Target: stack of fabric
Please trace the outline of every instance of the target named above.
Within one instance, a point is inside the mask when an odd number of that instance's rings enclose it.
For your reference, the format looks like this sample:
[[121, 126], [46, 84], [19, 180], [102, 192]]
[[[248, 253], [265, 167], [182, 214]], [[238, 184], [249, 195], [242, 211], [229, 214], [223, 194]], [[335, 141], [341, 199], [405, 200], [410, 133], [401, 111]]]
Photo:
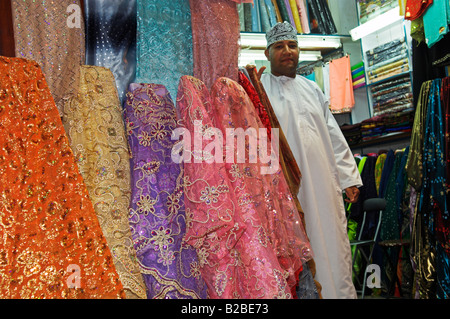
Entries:
[[407, 46], [404, 39], [396, 39], [398, 40], [391, 41], [367, 51], [366, 50], [367, 64], [367, 74], [369, 83], [375, 83], [395, 75], [410, 71], [407, 54]]
[[399, 112], [411, 109], [413, 108], [413, 98], [411, 80], [409, 74], [398, 78], [372, 86], [372, 98], [374, 114], [375, 116], [385, 114]]
[[340, 125], [341, 132], [342, 131], [344, 136], [347, 141], [348, 145], [351, 146], [355, 145], [361, 142], [362, 141], [361, 128], [361, 123], [351, 125], [349, 124], [345, 124], [341, 126]]
[[360, 17], [360, 23], [364, 23], [373, 18], [387, 11], [398, 6], [398, 0], [358, 0], [359, 13]]
[[363, 142], [371, 140], [382, 136], [391, 133], [409, 132], [411, 131], [414, 119], [414, 112], [411, 108], [411, 110], [405, 110], [404, 112], [400, 112], [375, 116], [361, 122], [361, 141]]
[[352, 78], [353, 88], [354, 90], [361, 87], [365, 86], [366, 84], [365, 77], [364, 64], [361, 60], [361, 62], [351, 67]]

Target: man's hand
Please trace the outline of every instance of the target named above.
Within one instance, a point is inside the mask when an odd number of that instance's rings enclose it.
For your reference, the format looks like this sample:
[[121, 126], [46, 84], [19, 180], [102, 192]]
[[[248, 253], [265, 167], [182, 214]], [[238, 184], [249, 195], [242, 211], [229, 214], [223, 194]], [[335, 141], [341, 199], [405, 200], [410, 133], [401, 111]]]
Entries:
[[346, 198], [345, 201], [349, 203], [356, 203], [358, 199], [360, 193], [359, 189], [355, 186], [352, 186], [345, 189]]

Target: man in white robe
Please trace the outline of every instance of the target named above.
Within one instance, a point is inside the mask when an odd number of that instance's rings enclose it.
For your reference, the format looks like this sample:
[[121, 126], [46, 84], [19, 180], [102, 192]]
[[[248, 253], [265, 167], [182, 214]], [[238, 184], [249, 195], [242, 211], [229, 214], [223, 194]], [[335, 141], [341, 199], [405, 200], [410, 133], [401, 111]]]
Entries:
[[276, 24], [266, 35], [267, 43], [266, 56], [271, 65], [271, 73], [262, 75], [261, 80], [277, 117], [302, 173], [301, 185], [298, 197], [304, 211], [307, 232], [312, 246], [316, 268], [316, 279], [322, 286], [322, 298], [327, 299], [348, 299], [357, 297], [355, 288], [352, 282], [351, 251], [348, 237], [343, 195], [344, 190], [349, 202], [356, 202], [359, 195], [358, 187], [362, 186], [362, 181], [353, 155], [337, 123], [329, 109], [329, 103], [316, 83], [296, 74], [299, 55], [299, 51], [295, 29], [288, 22]]

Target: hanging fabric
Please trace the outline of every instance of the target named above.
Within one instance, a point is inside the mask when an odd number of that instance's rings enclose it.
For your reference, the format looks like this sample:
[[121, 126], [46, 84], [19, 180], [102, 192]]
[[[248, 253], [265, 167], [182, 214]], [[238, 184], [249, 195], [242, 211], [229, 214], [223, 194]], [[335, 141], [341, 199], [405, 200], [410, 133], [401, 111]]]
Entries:
[[1, 196], [0, 207], [0, 231], [3, 235], [0, 241], [0, 298], [5, 299], [56, 299], [125, 298], [124, 290], [114, 266], [112, 253], [103, 234], [86, 186], [76, 164], [76, 160], [72, 152], [57, 109], [43, 73], [36, 62], [18, 58], [10, 58], [0, 57], [0, 123], [0, 143], [2, 147], [0, 151], [0, 192]]
[[134, 83], [130, 85], [125, 106], [125, 120], [127, 135], [130, 147], [131, 183], [132, 182], [129, 220], [138, 261], [147, 287], [147, 297], [155, 299], [166, 298], [181, 299], [179, 298], [207, 299], [206, 288], [199, 269], [201, 265], [194, 248], [184, 242], [184, 237], [189, 219], [185, 212], [183, 185], [184, 181], [183, 163], [174, 162], [170, 156], [175, 142], [171, 138], [171, 134], [178, 126], [176, 119], [174, 104], [168, 90], [161, 84], [140, 84]]
[[84, 0], [84, 15], [86, 23], [86, 64], [105, 67], [111, 70], [114, 76], [121, 104], [123, 104], [128, 85], [135, 79], [136, 69], [136, 31], [137, 26], [136, 15], [137, 13], [136, 0]]
[[[24, 58], [36, 61], [41, 67], [58, 109], [62, 114], [64, 99], [76, 93], [78, 88], [80, 67], [84, 63], [85, 55], [85, 38], [84, 21], [81, 13], [80, 0], [50, 0], [46, 1], [22, 0], [12, 0], [12, 8], [16, 57]], [[69, 5], [73, 10], [68, 12]]]
[[181, 76], [193, 74], [193, 57], [192, 38], [191, 13], [188, 0], [176, 0], [168, 2], [163, 2], [156, 0], [137, 0], [137, 42], [136, 83], [154, 83], [164, 85], [173, 97], [177, 96], [178, 83]]
[[352, 80], [350, 61], [350, 56], [344, 56], [344, 57], [330, 61], [329, 66], [330, 92], [330, 108], [333, 113], [337, 113], [350, 112], [353, 107], [354, 107], [355, 103]]
[[122, 107], [118, 96], [115, 79], [112, 72], [108, 69], [96, 66], [81, 66], [80, 88], [77, 95], [70, 98], [65, 102], [63, 123], [80, 172], [85, 182], [98, 219], [109, 247], [113, 254], [113, 261], [125, 290], [128, 299], [146, 298], [146, 290], [136, 258], [136, 252], [134, 248], [128, 221], [128, 207], [130, 200], [130, 172], [129, 155], [122, 114]]
[[[194, 66], [194, 76], [204, 82], [208, 89], [209, 89], [217, 78], [222, 77], [227, 77], [236, 81], [238, 80], [238, 70], [239, 42], [240, 35], [239, 28], [239, 19], [235, 2], [227, 0], [189, 0], [192, 17], [192, 31]], [[185, 73], [187, 76], [191, 73]]]

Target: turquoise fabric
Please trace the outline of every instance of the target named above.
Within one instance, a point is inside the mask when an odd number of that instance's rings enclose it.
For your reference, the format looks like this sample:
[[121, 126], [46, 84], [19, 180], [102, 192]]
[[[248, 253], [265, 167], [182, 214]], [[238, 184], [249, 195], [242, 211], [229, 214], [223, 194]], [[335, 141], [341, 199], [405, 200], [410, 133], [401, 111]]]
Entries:
[[423, 22], [424, 26], [425, 38], [428, 47], [432, 47], [436, 43], [443, 38], [445, 34], [447, 34], [449, 30], [450, 16], [450, 5], [448, 0], [434, 0], [432, 5], [430, 5], [426, 11], [423, 16]]
[[148, 83], [161, 84], [166, 87], [173, 98], [177, 97], [178, 84], [182, 75], [193, 75], [193, 57], [191, 15], [189, 0], [173, 0], [169, 1], [147, 0], [137, 0], [137, 59], [136, 82], [141, 83]]

